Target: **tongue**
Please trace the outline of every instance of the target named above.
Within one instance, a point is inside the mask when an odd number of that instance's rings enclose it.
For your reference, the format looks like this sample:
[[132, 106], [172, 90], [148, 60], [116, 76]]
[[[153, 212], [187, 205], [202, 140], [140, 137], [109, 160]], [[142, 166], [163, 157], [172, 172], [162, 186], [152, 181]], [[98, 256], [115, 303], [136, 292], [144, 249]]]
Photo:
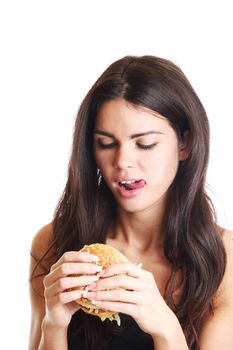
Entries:
[[138, 189], [144, 187], [145, 183], [145, 181], [143, 180], [141, 180], [134, 183], [128, 184], [125, 185], [126, 189], [130, 189], [130, 190], [134, 189]]

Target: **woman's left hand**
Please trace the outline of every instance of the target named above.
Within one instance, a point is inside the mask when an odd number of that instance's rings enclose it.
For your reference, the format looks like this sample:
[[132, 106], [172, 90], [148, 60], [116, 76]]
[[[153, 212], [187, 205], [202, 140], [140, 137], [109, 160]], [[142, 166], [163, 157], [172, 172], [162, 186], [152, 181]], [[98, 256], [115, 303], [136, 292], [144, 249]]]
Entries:
[[98, 305], [101, 309], [114, 311], [127, 314], [134, 318], [134, 319], [142, 330], [152, 336], [162, 336], [167, 328], [171, 326], [172, 328], [172, 322], [178, 322], [172, 310], [168, 307], [160, 293], [155, 281], [153, 274], [131, 263], [121, 263], [113, 265], [106, 269], [104, 273], [98, 281], [89, 286], [87, 296], [94, 304]]

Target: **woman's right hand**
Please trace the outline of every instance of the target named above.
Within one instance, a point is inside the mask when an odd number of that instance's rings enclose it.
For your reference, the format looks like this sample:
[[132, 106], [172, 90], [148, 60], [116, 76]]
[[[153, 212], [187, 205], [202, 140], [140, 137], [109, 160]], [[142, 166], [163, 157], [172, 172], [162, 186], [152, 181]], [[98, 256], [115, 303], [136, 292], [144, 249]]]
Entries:
[[[50, 272], [44, 277], [44, 293], [46, 305], [46, 312], [44, 321], [48, 326], [59, 329], [64, 329], [69, 325], [72, 315], [81, 307], [74, 301], [82, 297], [84, 292], [83, 287], [97, 280], [98, 276], [95, 275], [102, 269], [98, 264], [97, 266], [98, 257], [84, 252], [70, 251], [63, 254], [63, 255], [55, 264], [51, 266]], [[81, 289], [74, 289], [76, 288], [83, 288]]]

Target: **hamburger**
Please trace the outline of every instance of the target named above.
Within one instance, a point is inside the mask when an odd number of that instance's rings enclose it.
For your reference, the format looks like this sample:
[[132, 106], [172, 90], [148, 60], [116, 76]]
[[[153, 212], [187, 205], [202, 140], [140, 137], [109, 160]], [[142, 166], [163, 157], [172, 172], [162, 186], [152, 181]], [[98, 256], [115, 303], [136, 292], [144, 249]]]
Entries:
[[[121, 252], [114, 248], [108, 245], [104, 244], [96, 243], [97, 244], [85, 245], [80, 251], [89, 253], [97, 256], [100, 258], [96, 264], [101, 266], [103, 270], [114, 264], [125, 262], [129, 261]], [[109, 310], [102, 310], [101, 307], [92, 304], [91, 301], [83, 296], [79, 299], [75, 300], [80, 306], [82, 310], [86, 313], [97, 316], [103, 321], [107, 319], [111, 320], [111, 321], [115, 320], [119, 326], [120, 324], [120, 318], [118, 313], [113, 312]], [[81, 288], [85, 290], [85, 286]]]

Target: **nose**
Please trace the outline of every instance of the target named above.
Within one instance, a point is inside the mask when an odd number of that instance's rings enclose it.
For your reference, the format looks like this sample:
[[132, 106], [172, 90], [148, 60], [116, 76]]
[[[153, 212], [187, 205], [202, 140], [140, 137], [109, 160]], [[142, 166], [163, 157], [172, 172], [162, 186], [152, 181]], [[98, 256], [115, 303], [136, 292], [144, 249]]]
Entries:
[[126, 147], [119, 147], [116, 152], [115, 154], [114, 161], [114, 168], [122, 170], [129, 168], [133, 168], [135, 163], [135, 160], [131, 151]]

